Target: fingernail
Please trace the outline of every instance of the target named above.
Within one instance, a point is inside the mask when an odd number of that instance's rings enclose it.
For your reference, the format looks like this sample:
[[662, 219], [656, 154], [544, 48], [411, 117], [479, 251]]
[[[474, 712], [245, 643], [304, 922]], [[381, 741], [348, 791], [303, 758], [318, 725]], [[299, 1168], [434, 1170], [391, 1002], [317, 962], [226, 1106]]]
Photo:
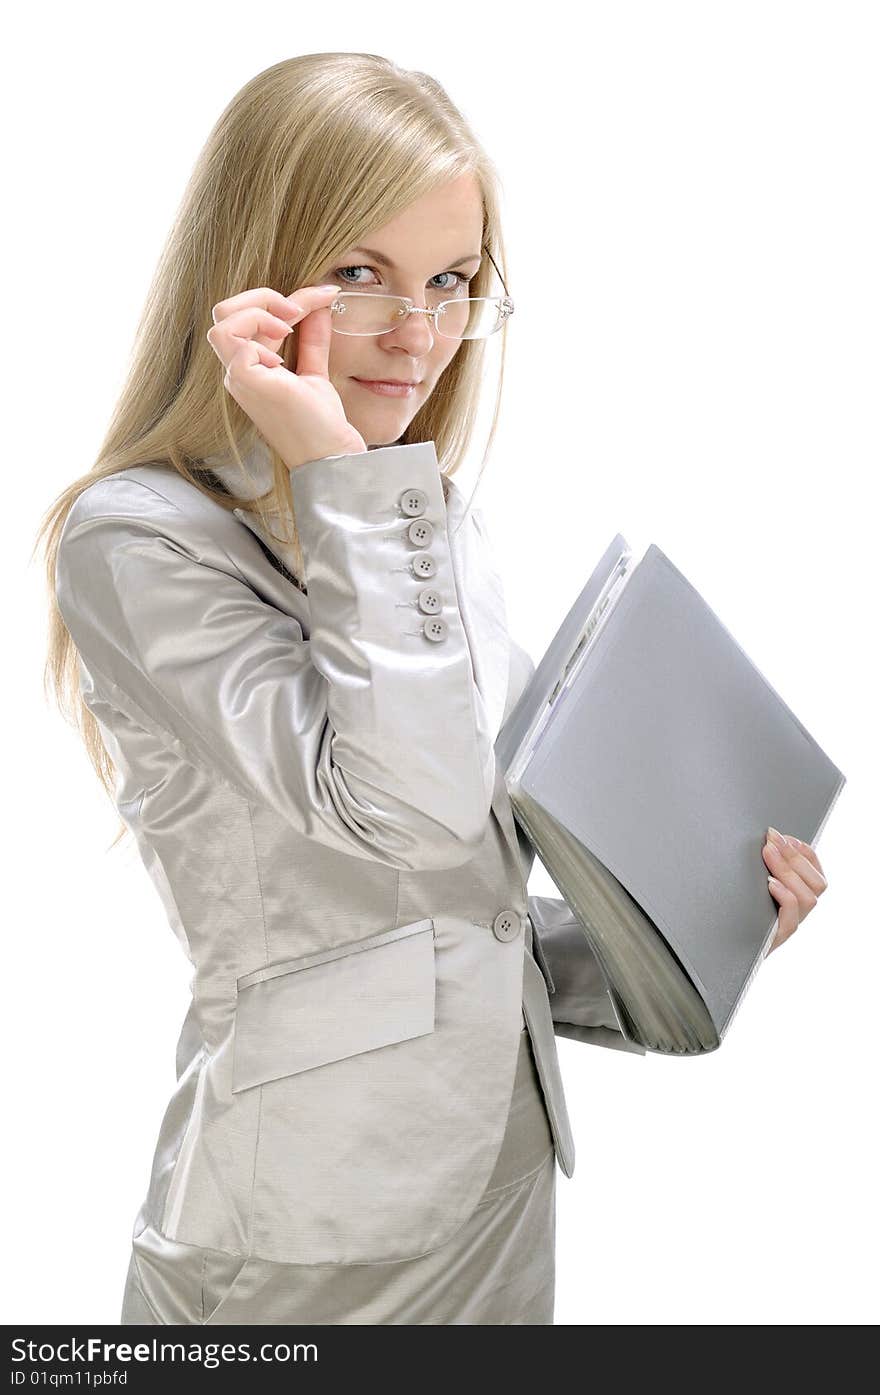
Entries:
[[778, 847], [783, 848], [787, 846], [785, 838], [772, 826], [768, 828], [768, 836]]
[[782, 890], [782, 885], [777, 878], [770, 876], [768, 880], [769, 885], [778, 890]]

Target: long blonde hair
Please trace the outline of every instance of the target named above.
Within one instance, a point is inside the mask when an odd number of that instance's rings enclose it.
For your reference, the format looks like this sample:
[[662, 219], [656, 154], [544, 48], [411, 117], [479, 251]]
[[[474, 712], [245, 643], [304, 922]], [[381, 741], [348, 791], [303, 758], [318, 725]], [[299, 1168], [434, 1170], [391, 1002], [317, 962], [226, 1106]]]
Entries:
[[[472, 172], [483, 190], [483, 244], [507, 280], [500, 221], [497, 171], [441, 85], [424, 72], [401, 69], [382, 55], [334, 52], [302, 55], [275, 64], [251, 79], [224, 109], [196, 163], [162, 253], [136, 333], [131, 366], [94, 465], [63, 490], [44, 515], [34, 547], [45, 546], [50, 628], [43, 689], [79, 732], [97, 774], [112, 802], [117, 770], [80, 692], [77, 652], [54, 598], [58, 543], [69, 511], [80, 493], [101, 478], [138, 465], [168, 464], [223, 505], [282, 511], [293, 520], [293, 546], [300, 557], [287, 466], [273, 450], [274, 488], [255, 504], [220, 491], [203, 462], [215, 452], [232, 454], [239, 464], [254, 425], [224, 388], [217, 358], [206, 338], [213, 305], [245, 288], [266, 285], [287, 294], [298, 285], [314, 283], [334, 258], [438, 184]], [[486, 341], [466, 339], [399, 442], [434, 441], [441, 471], [452, 476], [464, 458], [477, 418]], [[477, 484], [495, 435], [502, 390], [506, 331], [501, 329], [502, 350], [494, 412]], [[492, 262], [484, 258], [469, 294], [494, 294]], [[287, 367], [295, 365], [296, 331], [284, 342]], [[127, 832], [123, 822], [111, 847]]]

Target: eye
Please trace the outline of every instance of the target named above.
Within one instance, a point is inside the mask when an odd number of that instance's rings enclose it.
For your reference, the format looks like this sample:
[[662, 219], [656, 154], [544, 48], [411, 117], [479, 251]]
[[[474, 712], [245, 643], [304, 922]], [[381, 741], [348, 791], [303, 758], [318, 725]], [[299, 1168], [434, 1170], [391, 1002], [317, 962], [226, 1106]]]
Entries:
[[[348, 266], [339, 269], [332, 274], [346, 282], [347, 280], [346, 273], [361, 270], [372, 271], [372, 268], [365, 266]], [[358, 281], [350, 281], [348, 284], [355, 285], [366, 284]]]
[[441, 276], [454, 276], [457, 278], [454, 285], [439, 287], [437, 289], [448, 289], [453, 290], [463, 286], [467, 286], [473, 277], [465, 277], [462, 273], [450, 271], [441, 273], [430, 279], [436, 280]]
[[[348, 285], [369, 287], [372, 283], [360, 280], [349, 279], [348, 274], [362, 270], [378, 276], [376, 269], [367, 265], [350, 265], [338, 269], [331, 274]], [[431, 278], [433, 282], [442, 277], [455, 277], [456, 281], [451, 284], [435, 287], [440, 290], [455, 290], [468, 285], [473, 278], [455, 271], [448, 271], [438, 274]]]

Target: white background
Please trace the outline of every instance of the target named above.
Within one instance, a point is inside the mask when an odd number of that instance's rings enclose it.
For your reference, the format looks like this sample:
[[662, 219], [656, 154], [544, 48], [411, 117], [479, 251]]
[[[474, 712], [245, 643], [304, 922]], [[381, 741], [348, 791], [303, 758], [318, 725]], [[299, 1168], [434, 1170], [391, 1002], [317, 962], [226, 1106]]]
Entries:
[[[7, 209], [4, 223], [7, 534], [3, 551], [6, 653], [5, 1093], [3, 1322], [117, 1322], [132, 1225], [146, 1188], [156, 1132], [174, 1081], [174, 1043], [188, 1002], [190, 971], [131, 841], [107, 854], [117, 823], [76, 738], [42, 696], [45, 614], [42, 566], [29, 558], [39, 517], [56, 493], [92, 464], [121, 384], [144, 294], [192, 165], [219, 111], [253, 74], [294, 53], [362, 49], [435, 74], [462, 108], [502, 172], [513, 317], [509, 332], [506, 396], [492, 459], [478, 491], [506, 589], [510, 630], [536, 660], [605, 544], [620, 530], [638, 552], [655, 540], [699, 590], [849, 780], [817, 848], [831, 885], [794, 937], [764, 964], [721, 1050], [697, 1061], [643, 1057], [558, 1041], [578, 1152], [575, 1177], [558, 1179], [557, 1324], [876, 1322], [877, 1168], [877, 643], [878, 118], [876, 5], [849, 3], [543, 3], [518, 19], [505, 7], [334, 4], [259, 8], [212, 4], [31, 6], [7, 55], [3, 91]], [[537, 863], [530, 892], [555, 890]], [[459, 479], [474, 479], [482, 446]]]

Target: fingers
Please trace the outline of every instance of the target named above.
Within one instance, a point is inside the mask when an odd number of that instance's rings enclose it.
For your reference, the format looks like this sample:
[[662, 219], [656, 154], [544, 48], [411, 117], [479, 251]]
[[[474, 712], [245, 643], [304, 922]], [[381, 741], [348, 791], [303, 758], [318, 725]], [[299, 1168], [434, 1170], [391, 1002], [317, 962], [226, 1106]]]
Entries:
[[328, 303], [313, 310], [298, 326], [297, 352], [296, 375], [315, 375], [329, 380], [329, 357], [331, 338], [331, 312]]
[[258, 306], [250, 306], [234, 311], [209, 330], [206, 337], [219, 358], [228, 367], [234, 354], [239, 350], [242, 341], [252, 341], [270, 350], [281, 344], [293, 327], [291, 323]]
[[823, 870], [817, 854], [811, 845], [800, 840], [789, 834], [786, 836], [795, 849], [799, 851], [803, 857], [813, 865], [824, 881], [825, 881]]
[[[815, 906], [820, 888], [814, 888], [800, 870], [808, 868], [812, 879], [817, 877], [815, 870], [800, 855], [789, 856], [769, 841], [763, 848], [764, 860], [771, 875], [778, 879], [783, 885], [795, 893], [804, 914]], [[792, 858], [796, 856], [799, 866], [796, 867]]]
[[808, 844], [787, 841], [782, 848], [769, 838], [763, 847], [764, 859], [772, 874], [786, 882], [786, 877], [782, 874], [787, 870], [791, 870], [815, 898], [827, 889], [827, 881], [822, 872], [816, 865], [815, 853], [812, 860], [806, 856], [806, 850], [812, 851]]
[[[779, 906], [777, 933], [770, 948], [774, 951], [796, 930], [803, 919], [816, 906], [818, 897], [827, 885], [824, 876], [794, 844], [800, 840], [787, 841], [781, 848], [769, 838], [761, 851], [771, 874], [768, 880], [768, 889]], [[806, 849], [809, 845], [799, 844]]]
[[[213, 324], [205, 337], [227, 368], [237, 348], [234, 340], [251, 339], [275, 352], [294, 327], [300, 325], [301, 331], [305, 330], [313, 311], [326, 311], [327, 327], [318, 342], [327, 339], [325, 358], [329, 359], [329, 304], [338, 292], [338, 286], [303, 286], [287, 298], [267, 286], [246, 291], [216, 304], [212, 309]], [[313, 335], [309, 335], [311, 344], [315, 342]], [[322, 375], [327, 376], [326, 365]]]
[[261, 372], [265, 369], [273, 369], [283, 364], [283, 359], [279, 354], [253, 339], [235, 339], [236, 348], [226, 365], [224, 384], [236, 399], [240, 401], [240, 393], [232, 389], [238, 382], [246, 388], [246, 373]]
[[801, 917], [797, 897], [790, 889], [779, 882], [770, 881], [768, 885], [771, 894], [780, 906], [777, 921], [777, 930], [770, 948], [770, 952], [776, 949], [795, 932], [799, 925]]
[[264, 309], [289, 322], [295, 318], [295, 312], [307, 313], [317, 303], [322, 303], [324, 298], [320, 293], [332, 291], [337, 294], [340, 287], [328, 285], [302, 287], [287, 297], [270, 287], [259, 287], [246, 290], [217, 303], [212, 309], [212, 318], [215, 324], [219, 324], [233, 314], [244, 308], [256, 307]]

